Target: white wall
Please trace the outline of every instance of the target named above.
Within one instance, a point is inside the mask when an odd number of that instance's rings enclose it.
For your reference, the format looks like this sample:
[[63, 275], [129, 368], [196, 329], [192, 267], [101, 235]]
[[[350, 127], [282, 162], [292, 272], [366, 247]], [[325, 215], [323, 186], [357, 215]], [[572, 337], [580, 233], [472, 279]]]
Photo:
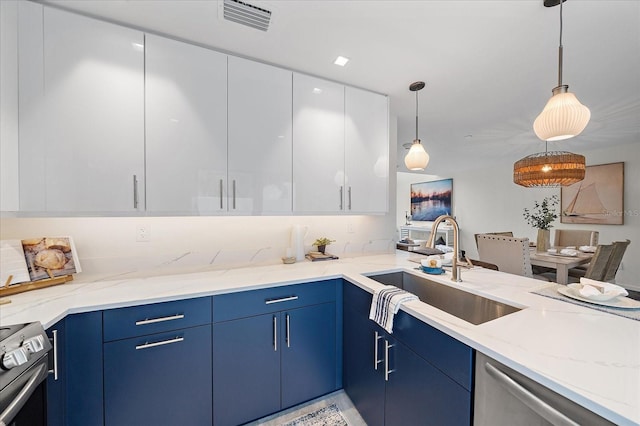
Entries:
[[[460, 240], [462, 249], [471, 257], [478, 256], [473, 234], [484, 232], [512, 231], [516, 236], [525, 237], [535, 241], [537, 231], [526, 223], [522, 215], [524, 207], [532, 208], [534, 200], [540, 200], [546, 196], [555, 194], [560, 195], [560, 189], [541, 189], [521, 187], [513, 183], [513, 163], [506, 160], [504, 166], [458, 172], [452, 171], [451, 176], [440, 176], [406, 173], [399, 173], [397, 191], [398, 197], [396, 225], [404, 224], [404, 213], [409, 207], [409, 183], [453, 177], [453, 211], [461, 230]], [[603, 164], [617, 162], [625, 162], [624, 225], [606, 225], [562, 224], [559, 219], [554, 222], [554, 229], [591, 229], [599, 231], [600, 243], [605, 244], [615, 241], [630, 239], [631, 243], [626, 252], [621, 267], [616, 278], [617, 282], [631, 288], [640, 289], [640, 187], [640, 144], [636, 142], [630, 144], [581, 153], [586, 156], [587, 165]]]

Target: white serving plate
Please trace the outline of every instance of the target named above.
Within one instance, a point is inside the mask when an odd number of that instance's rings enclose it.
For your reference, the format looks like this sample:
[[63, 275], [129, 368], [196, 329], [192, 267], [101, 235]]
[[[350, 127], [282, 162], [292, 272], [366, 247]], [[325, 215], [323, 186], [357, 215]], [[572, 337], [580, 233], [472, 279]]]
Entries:
[[573, 289], [566, 287], [559, 287], [557, 290], [560, 294], [576, 300], [598, 305], [623, 309], [640, 309], [640, 301], [633, 300], [627, 297], [617, 297], [609, 300], [603, 301], [599, 301], [586, 298], [578, 294], [574, 293]]

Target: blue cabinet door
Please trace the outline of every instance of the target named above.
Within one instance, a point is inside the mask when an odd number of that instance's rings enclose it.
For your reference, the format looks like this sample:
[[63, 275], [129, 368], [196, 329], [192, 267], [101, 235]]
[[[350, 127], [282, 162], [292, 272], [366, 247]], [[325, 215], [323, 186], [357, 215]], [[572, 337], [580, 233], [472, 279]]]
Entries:
[[212, 397], [211, 370], [211, 324], [196, 327], [108, 342], [104, 344], [105, 425], [134, 425], [138, 426], [173, 425], [212, 425], [211, 401]]
[[282, 312], [280, 316], [283, 330], [280, 334], [282, 350], [281, 355], [282, 375], [281, 379], [282, 387], [282, 401], [281, 408], [286, 408], [336, 390], [336, 308], [335, 303], [331, 302]]
[[52, 326], [46, 331], [49, 338], [53, 340], [52, 344], [54, 348], [49, 359], [50, 373], [47, 379], [46, 390], [47, 388], [47, 426], [63, 426], [65, 422], [66, 381], [65, 370], [65, 343], [66, 338], [65, 333], [65, 319], [63, 319]]
[[213, 414], [215, 426], [237, 425], [279, 411], [281, 406], [280, 391], [280, 352], [282, 351], [281, 334], [283, 329], [279, 313], [272, 313], [217, 323], [213, 324]]
[[65, 410], [68, 426], [91, 426], [104, 424], [103, 394], [102, 312], [101, 311], [70, 315], [65, 320], [65, 353], [66, 383], [67, 381]]
[[471, 405], [470, 393], [460, 385], [434, 367], [400, 342], [387, 337], [386, 341], [392, 346], [389, 350], [388, 368], [391, 372], [386, 383], [385, 425], [408, 425], [451, 426], [470, 425]]
[[383, 373], [384, 363], [380, 362], [376, 363], [376, 354], [378, 360], [383, 360], [383, 338], [383, 334], [378, 334], [381, 338], [377, 339], [372, 322], [360, 312], [349, 308], [349, 304], [354, 299], [348, 297], [349, 293], [345, 290], [345, 297], [343, 347], [343, 387], [362, 417], [369, 426], [384, 426], [385, 392], [385, 385]]

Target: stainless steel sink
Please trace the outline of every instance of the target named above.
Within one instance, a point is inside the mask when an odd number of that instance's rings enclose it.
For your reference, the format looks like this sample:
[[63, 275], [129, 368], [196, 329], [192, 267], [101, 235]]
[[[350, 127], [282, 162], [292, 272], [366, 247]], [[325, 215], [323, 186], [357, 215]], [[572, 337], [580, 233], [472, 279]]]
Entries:
[[405, 290], [416, 295], [421, 301], [475, 325], [481, 324], [521, 310], [522, 309], [496, 301], [445, 285], [405, 272], [397, 272], [369, 275], [367, 277], [386, 285], [392, 285]]

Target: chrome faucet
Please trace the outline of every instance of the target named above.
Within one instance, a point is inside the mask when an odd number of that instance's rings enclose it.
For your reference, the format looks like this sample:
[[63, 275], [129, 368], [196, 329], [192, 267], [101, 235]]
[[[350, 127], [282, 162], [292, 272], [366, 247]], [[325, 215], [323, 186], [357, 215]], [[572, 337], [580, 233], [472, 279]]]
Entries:
[[461, 282], [460, 271], [458, 270], [459, 242], [459, 228], [455, 218], [449, 215], [442, 215], [437, 217], [432, 226], [431, 234], [427, 242], [426, 246], [433, 248], [435, 248], [435, 240], [437, 228], [440, 223], [444, 221], [450, 222], [453, 227], [454, 235], [454, 252], [452, 260], [452, 281]]

